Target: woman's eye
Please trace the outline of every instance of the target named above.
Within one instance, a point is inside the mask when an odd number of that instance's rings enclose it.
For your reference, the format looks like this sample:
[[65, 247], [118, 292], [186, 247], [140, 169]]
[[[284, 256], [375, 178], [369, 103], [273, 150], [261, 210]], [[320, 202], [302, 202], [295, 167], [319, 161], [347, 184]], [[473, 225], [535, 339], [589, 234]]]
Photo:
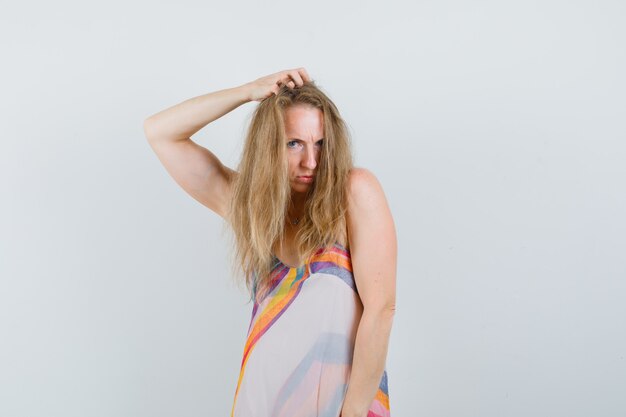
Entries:
[[[298, 142], [297, 140], [287, 141], [287, 147], [290, 148], [294, 148], [297, 144], [298, 146]], [[323, 140], [319, 140], [321, 141], [316, 142], [316, 145], [321, 147], [323, 144]]]

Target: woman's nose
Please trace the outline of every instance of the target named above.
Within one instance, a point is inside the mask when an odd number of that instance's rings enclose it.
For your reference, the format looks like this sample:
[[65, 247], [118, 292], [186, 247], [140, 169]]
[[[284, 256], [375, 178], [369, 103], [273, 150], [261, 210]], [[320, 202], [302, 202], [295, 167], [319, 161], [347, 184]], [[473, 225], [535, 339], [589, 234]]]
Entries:
[[317, 159], [316, 161], [317, 156], [316, 151], [312, 149], [307, 149], [309, 150], [305, 150], [303, 165], [305, 167], [308, 169], [315, 169], [315, 168], [317, 164]]

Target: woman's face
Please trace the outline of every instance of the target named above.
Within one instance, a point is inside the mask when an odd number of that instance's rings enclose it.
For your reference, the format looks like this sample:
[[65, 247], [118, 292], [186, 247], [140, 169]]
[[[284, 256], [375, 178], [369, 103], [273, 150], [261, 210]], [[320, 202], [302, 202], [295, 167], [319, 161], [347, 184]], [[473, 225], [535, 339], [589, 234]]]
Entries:
[[311, 185], [317, 172], [317, 167], [323, 142], [324, 129], [323, 122], [323, 115], [321, 110], [311, 106], [298, 104], [285, 109], [285, 129], [287, 141], [285, 145], [289, 167], [288, 171], [292, 192], [303, 193], [307, 191]]

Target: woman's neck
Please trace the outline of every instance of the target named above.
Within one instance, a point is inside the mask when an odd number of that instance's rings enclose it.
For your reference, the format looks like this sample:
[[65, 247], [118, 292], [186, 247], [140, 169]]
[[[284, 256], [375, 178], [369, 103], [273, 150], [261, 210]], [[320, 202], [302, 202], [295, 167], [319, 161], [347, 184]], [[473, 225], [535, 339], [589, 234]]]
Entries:
[[300, 217], [304, 211], [306, 200], [307, 196], [303, 193], [292, 193], [291, 198], [291, 203], [288, 211], [292, 217]]

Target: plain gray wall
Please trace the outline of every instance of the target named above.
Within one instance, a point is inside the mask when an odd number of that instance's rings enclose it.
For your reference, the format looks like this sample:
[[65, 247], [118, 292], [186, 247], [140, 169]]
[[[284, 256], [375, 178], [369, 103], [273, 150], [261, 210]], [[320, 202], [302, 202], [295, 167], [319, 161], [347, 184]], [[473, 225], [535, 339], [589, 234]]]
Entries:
[[[230, 414], [251, 308], [244, 293], [231, 284], [228, 246], [220, 218], [187, 195], [169, 176], [144, 138], [142, 124], [147, 116], [191, 97], [241, 84], [283, 69], [303, 66], [336, 103], [352, 130], [357, 165], [370, 169], [383, 185], [398, 231], [397, 309], [387, 362], [391, 409], [394, 417], [626, 416], [626, 240], [626, 146], [625, 142], [626, 4], [622, 1], [545, 1], [297, 2], [36, 2], [1, 7], [0, 271], [0, 416], [5, 417], [96, 417], [225, 416]], [[234, 168], [254, 103], [246, 104], [200, 131], [193, 138]]]

